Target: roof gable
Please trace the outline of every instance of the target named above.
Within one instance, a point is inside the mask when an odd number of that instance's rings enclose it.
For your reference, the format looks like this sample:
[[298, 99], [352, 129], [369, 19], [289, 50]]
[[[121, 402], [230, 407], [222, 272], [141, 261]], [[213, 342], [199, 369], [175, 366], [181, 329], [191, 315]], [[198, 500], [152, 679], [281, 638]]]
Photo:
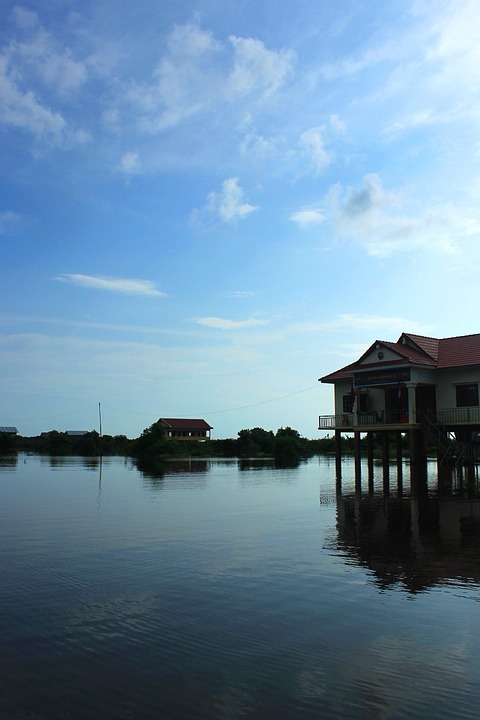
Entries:
[[402, 343], [396, 343], [376, 340], [370, 347], [353, 365], [362, 366], [366, 364], [383, 364], [397, 362], [433, 365], [433, 358], [427, 355], [421, 350]]
[[436, 338], [427, 337], [408, 333], [402, 333], [397, 343], [405, 345], [411, 345], [418, 350], [425, 353], [437, 361], [438, 360], [439, 344], [440, 341]]
[[[438, 369], [443, 369], [480, 365], [480, 333], [476, 334], [439, 339], [407, 333], [403, 333], [396, 343], [376, 340], [357, 361], [321, 378], [320, 381], [333, 383], [351, 379], [355, 373], [368, 369], [404, 364], [422, 365]], [[378, 353], [384, 353], [381, 358]]]

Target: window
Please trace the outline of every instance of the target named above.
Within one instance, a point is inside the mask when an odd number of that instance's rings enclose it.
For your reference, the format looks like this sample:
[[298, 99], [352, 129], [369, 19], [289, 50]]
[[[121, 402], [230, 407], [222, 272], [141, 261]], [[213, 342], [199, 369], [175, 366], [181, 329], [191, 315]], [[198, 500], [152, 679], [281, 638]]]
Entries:
[[353, 400], [355, 396], [351, 393], [348, 394], [343, 396], [343, 411], [344, 413], [348, 413], [352, 412]]
[[478, 384], [456, 385], [456, 399], [457, 407], [464, 407], [479, 406]]

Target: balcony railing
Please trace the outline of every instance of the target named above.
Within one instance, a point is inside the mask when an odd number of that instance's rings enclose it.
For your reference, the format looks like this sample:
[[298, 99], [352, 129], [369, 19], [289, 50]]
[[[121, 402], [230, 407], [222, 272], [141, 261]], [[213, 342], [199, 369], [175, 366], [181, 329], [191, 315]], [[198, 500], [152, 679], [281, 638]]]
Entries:
[[480, 407], [466, 407], [464, 408], [455, 408], [436, 411], [436, 416], [441, 423], [445, 425], [468, 424], [480, 424]]
[[[365, 426], [380, 426], [406, 424], [409, 422], [408, 411], [404, 410], [391, 410], [387, 411], [365, 412], [357, 415], [352, 413], [345, 413], [334, 415], [329, 415], [319, 416], [319, 430], [332, 429], [359, 428]], [[467, 408], [454, 408], [439, 410], [436, 412], [436, 416], [439, 421], [446, 426], [459, 425], [480, 424], [480, 407], [469, 407]], [[420, 421], [418, 417], [417, 422]]]

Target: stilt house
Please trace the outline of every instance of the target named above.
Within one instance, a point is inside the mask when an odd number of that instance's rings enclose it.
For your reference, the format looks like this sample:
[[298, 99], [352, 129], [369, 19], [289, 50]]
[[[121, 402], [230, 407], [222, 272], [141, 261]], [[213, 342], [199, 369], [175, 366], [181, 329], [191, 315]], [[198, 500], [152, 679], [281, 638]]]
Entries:
[[393, 431], [414, 433], [418, 431], [427, 439], [434, 442], [440, 451], [448, 455], [452, 437], [463, 445], [475, 443], [479, 439], [480, 427], [479, 387], [480, 379], [480, 334], [437, 339], [403, 332], [397, 342], [375, 341], [357, 361], [321, 378], [321, 382], [334, 384], [336, 414], [319, 416], [319, 430], [334, 429], [337, 437], [344, 432], [364, 433]]

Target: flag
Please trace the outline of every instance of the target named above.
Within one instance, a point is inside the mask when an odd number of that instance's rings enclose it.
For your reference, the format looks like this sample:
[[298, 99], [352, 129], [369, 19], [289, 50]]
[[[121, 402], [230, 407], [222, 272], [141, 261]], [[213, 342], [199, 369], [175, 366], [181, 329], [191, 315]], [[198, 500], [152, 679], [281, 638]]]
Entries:
[[351, 407], [351, 411], [353, 414], [354, 410], [356, 397], [356, 393], [354, 388], [353, 383], [352, 383], [350, 395], [351, 403], [350, 402]]
[[397, 387], [397, 404], [400, 405], [401, 397], [402, 393], [402, 389], [401, 384], [402, 383], [398, 382]]

